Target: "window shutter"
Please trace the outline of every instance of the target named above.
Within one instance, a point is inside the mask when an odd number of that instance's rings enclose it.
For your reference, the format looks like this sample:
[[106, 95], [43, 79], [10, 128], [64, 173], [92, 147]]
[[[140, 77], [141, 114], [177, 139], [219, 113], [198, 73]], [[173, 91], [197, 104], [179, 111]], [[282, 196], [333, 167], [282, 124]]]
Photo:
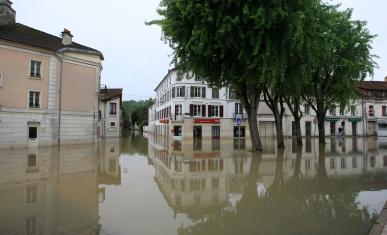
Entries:
[[208, 117], [212, 117], [212, 106], [210, 105], [208, 105]]
[[185, 97], [185, 86], [182, 86], [181, 88], [180, 86], [181, 94], [180, 93], [181, 97]]
[[193, 116], [193, 106], [194, 105], [190, 104], [190, 116]]
[[202, 105], [202, 117], [206, 117], [206, 105]]
[[172, 98], [175, 98], [175, 87], [172, 87]]
[[223, 107], [224, 106], [220, 106], [220, 117], [223, 117], [224, 112]]
[[206, 87], [202, 87], [202, 98], [206, 98]]
[[194, 88], [192, 85], [190, 88], [190, 96], [191, 98], [194, 97]]

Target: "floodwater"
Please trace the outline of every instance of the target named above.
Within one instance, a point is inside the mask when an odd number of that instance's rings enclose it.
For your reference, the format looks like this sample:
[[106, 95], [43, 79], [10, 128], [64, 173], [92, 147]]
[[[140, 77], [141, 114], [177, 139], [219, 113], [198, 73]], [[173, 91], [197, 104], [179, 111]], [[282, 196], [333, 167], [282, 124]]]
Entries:
[[370, 229], [387, 198], [387, 140], [368, 138], [327, 139], [327, 145], [320, 148], [314, 139], [305, 139], [303, 147], [298, 149], [293, 140], [286, 140], [286, 151], [277, 151], [274, 139], [263, 139], [264, 151], [258, 154], [249, 152], [248, 140], [216, 139], [185, 141], [169, 141], [161, 137], [144, 137], [136, 132], [122, 139], [109, 139], [99, 145], [64, 146], [49, 148], [25, 149], [0, 149], [0, 234], [127, 234], [152, 235], [195, 234], [212, 235], [223, 234], [302, 235], [367, 235]]

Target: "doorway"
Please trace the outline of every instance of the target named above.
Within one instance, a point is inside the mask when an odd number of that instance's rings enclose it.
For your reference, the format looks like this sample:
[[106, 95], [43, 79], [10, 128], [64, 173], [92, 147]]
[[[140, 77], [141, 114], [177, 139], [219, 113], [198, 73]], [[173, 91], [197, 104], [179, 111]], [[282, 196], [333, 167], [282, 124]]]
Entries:
[[336, 122], [330, 122], [330, 132], [331, 136], [335, 136], [336, 134], [336, 129], [335, 131], [336, 127]]
[[311, 132], [312, 126], [311, 121], [306, 121], [305, 124], [305, 136], [307, 137], [311, 137]]
[[193, 137], [196, 138], [202, 138], [202, 126], [194, 126], [193, 129]]
[[355, 137], [357, 136], [357, 122], [352, 122], [352, 136]]

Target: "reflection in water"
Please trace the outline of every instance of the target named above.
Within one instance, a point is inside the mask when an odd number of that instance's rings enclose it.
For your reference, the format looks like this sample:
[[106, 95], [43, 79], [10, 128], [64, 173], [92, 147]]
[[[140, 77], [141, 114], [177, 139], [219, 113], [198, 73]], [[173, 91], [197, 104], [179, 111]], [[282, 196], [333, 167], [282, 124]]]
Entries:
[[97, 176], [96, 172], [97, 160], [97, 147], [92, 145], [84, 146], [69, 146], [57, 148], [24, 149], [6, 150], [0, 150], [0, 234], [97, 234], [99, 230], [97, 195]]
[[[175, 142], [170, 147], [167, 140], [151, 138], [149, 142], [149, 157], [155, 168], [155, 180], [175, 215], [179, 213], [186, 214], [194, 224], [180, 226], [177, 234], [350, 234], [367, 234], [378, 211], [370, 211], [366, 209], [367, 204], [357, 200], [360, 192], [374, 190], [386, 190], [387, 167], [387, 152], [377, 148], [378, 143], [364, 139], [330, 139], [326, 146], [319, 146], [313, 138], [305, 139], [303, 147], [298, 147], [292, 140], [288, 140], [286, 152], [275, 149], [275, 141], [266, 138], [263, 152], [254, 154], [246, 151], [245, 144], [240, 145], [240, 140], [216, 140], [200, 142], [201, 151], [189, 148], [197, 141], [180, 143]], [[383, 201], [380, 201], [379, 210], [383, 205]], [[178, 152], [173, 146], [179, 145]], [[221, 148], [213, 148], [214, 145]]]
[[319, 146], [314, 138], [305, 139], [303, 147], [298, 147], [292, 139], [287, 140], [285, 152], [277, 150], [275, 140], [268, 138], [264, 140], [264, 151], [260, 153], [249, 152], [249, 142], [244, 139], [198, 139], [183, 142], [150, 136], [148, 141], [137, 133], [132, 133], [122, 139], [107, 139], [98, 146], [94, 145], [51, 148], [0, 150], [0, 234], [269, 234], [322, 234], [367, 234], [375, 216], [387, 198], [387, 144], [373, 139], [350, 138], [342, 139], [329, 138], [325, 146]]

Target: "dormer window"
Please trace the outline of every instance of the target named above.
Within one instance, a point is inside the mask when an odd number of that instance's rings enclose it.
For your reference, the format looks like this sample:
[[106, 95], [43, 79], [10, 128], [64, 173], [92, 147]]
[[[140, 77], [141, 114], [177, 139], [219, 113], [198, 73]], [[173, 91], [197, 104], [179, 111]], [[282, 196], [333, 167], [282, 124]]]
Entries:
[[40, 61], [31, 60], [30, 65], [30, 78], [41, 78], [42, 74], [41, 70], [42, 68], [42, 62]]

